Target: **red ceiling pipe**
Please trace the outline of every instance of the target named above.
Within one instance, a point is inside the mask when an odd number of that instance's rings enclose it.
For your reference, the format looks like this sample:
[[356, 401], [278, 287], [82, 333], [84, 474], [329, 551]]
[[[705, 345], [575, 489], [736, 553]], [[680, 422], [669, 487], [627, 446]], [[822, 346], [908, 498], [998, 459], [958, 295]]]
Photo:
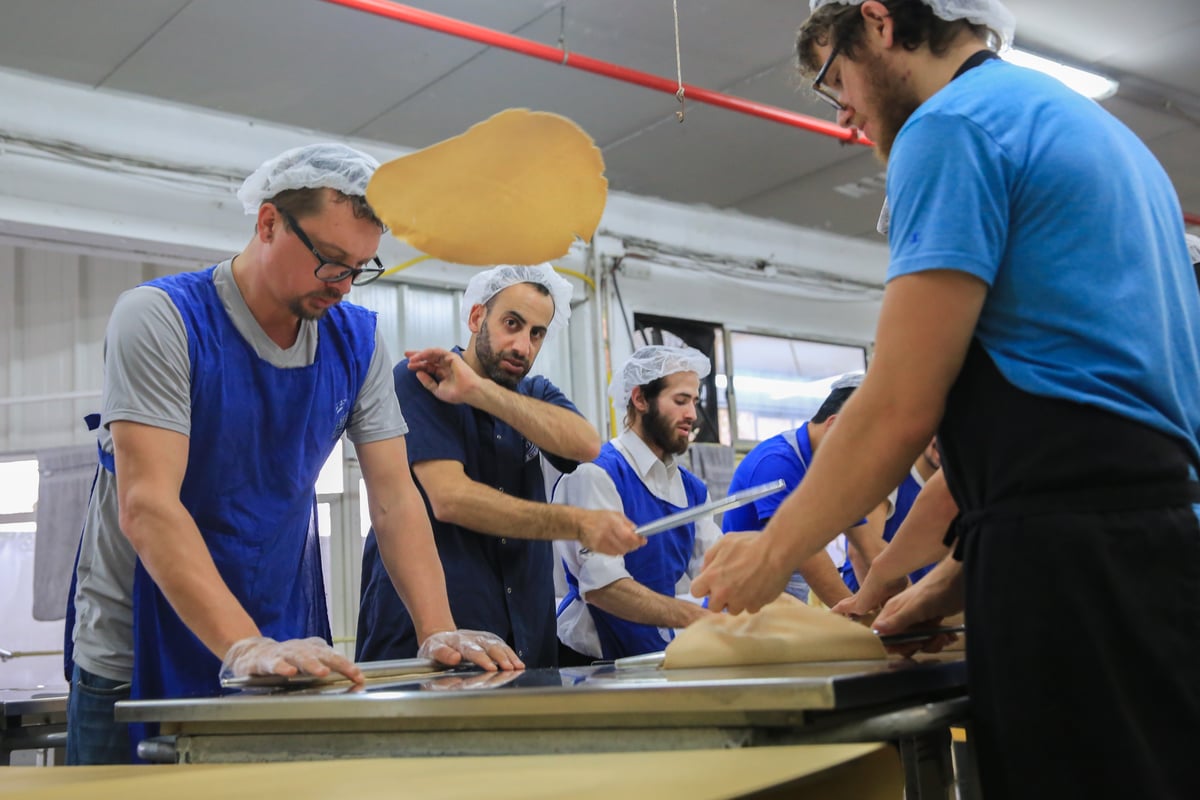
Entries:
[[[571, 52], [537, 42], [388, 0], [325, 0], [332, 3], [504, 49], [674, 95], [679, 87], [676, 81]], [[685, 83], [685, 99], [701, 102], [792, 126], [834, 138], [846, 143], [871, 145], [870, 141], [853, 129], [845, 129], [831, 122]]]

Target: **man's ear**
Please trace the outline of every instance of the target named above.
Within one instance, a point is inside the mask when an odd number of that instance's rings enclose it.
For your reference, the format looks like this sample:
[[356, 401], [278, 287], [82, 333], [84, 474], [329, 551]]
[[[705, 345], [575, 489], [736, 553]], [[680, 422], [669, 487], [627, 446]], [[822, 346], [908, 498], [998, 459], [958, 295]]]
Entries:
[[828, 416], [824, 424], [827, 431], [832, 428], [838, 418], [839, 414], [835, 413]]
[[644, 414], [648, 411], [649, 403], [645, 397], [641, 386], [636, 386], [632, 389], [631, 396], [631, 401], [638, 412]]
[[270, 203], [263, 203], [259, 208], [256, 218], [256, 237], [264, 243], [271, 242], [275, 234], [275, 222], [281, 221], [281, 217], [274, 205]]
[[477, 334], [480, 330], [487, 313], [486, 305], [482, 304], [475, 304], [470, 311], [468, 318], [468, 328], [472, 334]]
[[894, 21], [888, 8], [882, 3], [877, 0], [868, 0], [862, 4], [860, 12], [864, 20], [864, 29], [868, 38], [876, 37], [881, 45], [886, 49], [893, 46]]

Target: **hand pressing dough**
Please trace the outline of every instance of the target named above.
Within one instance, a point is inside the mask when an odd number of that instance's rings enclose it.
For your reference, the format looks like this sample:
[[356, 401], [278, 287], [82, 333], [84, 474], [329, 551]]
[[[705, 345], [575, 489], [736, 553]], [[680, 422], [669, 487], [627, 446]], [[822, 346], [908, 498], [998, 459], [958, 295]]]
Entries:
[[885, 649], [876, 636], [866, 627], [829, 611], [810, 607], [786, 593], [755, 614], [711, 614], [685, 628], [666, 648], [664, 668], [710, 667], [802, 662], [887, 659]]
[[606, 202], [607, 188], [602, 155], [591, 138], [571, 120], [556, 114], [509, 108], [456, 136], [380, 166], [369, 182], [366, 199], [395, 237], [443, 261], [475, 266], [540, 264], [565, 255], [576, 238], [590, 241], [597, 228]]

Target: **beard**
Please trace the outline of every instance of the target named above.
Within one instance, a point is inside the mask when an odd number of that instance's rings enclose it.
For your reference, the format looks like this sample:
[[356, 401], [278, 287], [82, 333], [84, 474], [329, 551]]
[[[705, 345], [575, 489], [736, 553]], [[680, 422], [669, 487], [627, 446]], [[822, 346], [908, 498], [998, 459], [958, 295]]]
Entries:
[[319, 298], [330, 299], [339, 303], [343, 295], [335, 289], [310, 293], [294, 299], [289, 302], [288, 307], [292, 314], [301, 320], [312, 321], [321, 319], [332, 306], [313, 309], [305, 305], [305, 300], [309, 298]]
[[871, 126], [871, 138], [874, 143], [876, 157], [886, 165], [896, 137], [903, 125], [921, 103], [912, 86], [894, 74], [881, 59], [865, 52], [862, 59], [866, 74], [870, 76], [869, 87], [866, 93], [868, 104], [874, 111], [874, 116], [870, 118]]
[[676, 456], [683, 455], [687, 450], [690, 443], [688, 435], [678, 433], [670, 420], [660, 412], [657, 402], [650, 404], [642, 422], [643, 432], [649, 437], [653, 444], [660, 448], [666, 453]]
[[[490, 332], [485, 318], [476, 337], [475, 354], [486, 376], [494, 382], [511, 390], [515, 390], [532, 367], [532, 363], [515, 351], [504, 351], [496, 353], [490, 340]], [[504, 369], [500, 363], [505, 360], [521, 363], [525, 366], [523, 370], [518, 376]]]

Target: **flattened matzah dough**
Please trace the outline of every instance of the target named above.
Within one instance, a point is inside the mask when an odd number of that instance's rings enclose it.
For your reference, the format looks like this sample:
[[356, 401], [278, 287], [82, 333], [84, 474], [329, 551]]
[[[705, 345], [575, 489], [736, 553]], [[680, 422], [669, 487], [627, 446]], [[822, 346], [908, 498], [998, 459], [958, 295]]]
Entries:
[[874, 634], [864, 626], [827, 610], [815, 609], [786, 594], [754, 614], [716, 614], [705, 617], [683, 630], [666, 648], [664, 668], [680, 668], [827, 661], [886, 659], [885, 649]]
[[471, 127], [464, 133], [380, 166], [368, 184], [367, 200], [395, 237], [443, 261], [475, 266], [539, 264], [565, 255], [576, 238], [590, 240], [598, 225], [608, 196], [602, 155], [591, 138], [570, 119], [551, 113], [511, 108]]

